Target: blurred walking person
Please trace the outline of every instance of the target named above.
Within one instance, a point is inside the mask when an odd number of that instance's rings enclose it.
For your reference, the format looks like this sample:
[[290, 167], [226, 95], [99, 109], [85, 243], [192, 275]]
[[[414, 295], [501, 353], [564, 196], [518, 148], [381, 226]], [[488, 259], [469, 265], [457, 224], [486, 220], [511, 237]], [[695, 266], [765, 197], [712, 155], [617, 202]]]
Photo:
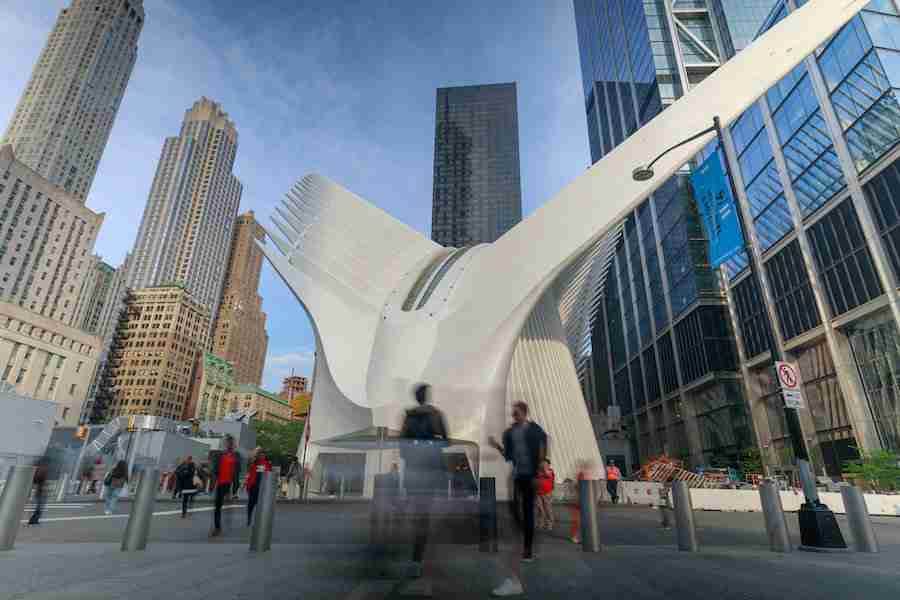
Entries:
[[413, 394], [418, 406], [407, 411], [400, 436], [405, 440], [400, 452], [405, 464], [404, 482], [414, 523], [413, 575], [418, 578], [401, 592], [405, 595], [432, 596], [432, 585], [426, 569], [425, 556], [433, 500], [440, 494], [446, 494], [447, 473], [442, 450], [448, 443], [447, 427], [443, 413], [429, 404], [431, 385], [421, 384], [415, 387]]
[[105, 514], [110, 515], [114, 513], [120, 496], [124, 487], [128, 481], [128, 467], [125, 460], [121, 460], [116, 463], [114, 468], [107, 474], [104, 480], [104, 488]]
[[555, 521], [552, 504], [552, 494], [554, 489], [555, 479], [555, 474], [549, 460], [544, 460], [537, 476], [537, 500], [538, 528], [550, 531], [554, 529]]
[[271, 462], [267, 459], [264, 451], [261, 447], [257, 447], [254, 451], [254, 457], [248, 468], [248, 473], [246, 481], [246, 489], [248, 494], [247, 515], [247, 526], [251, 526], [253, 511], [258, 502], [262, 473], [267, 472], [271, 472], [272, 468]]
[[49, 472], [49, 458], [43, 457], [37, 461], [32, 483], [33, 487], [35, 508], [28, 522], [28, 525], [38, 525], [46, 503], [46, 484]]
[[197, 470], [195, 464], [193, 463], [192, 456], [188, 455], [179, 465], [175, 472], [176, 484], [176, 488], [180, 491], [182, 499], [182, 518], [188, 517], [188, 509], [192, 504], [195, 496], [199, 491], [198, 483], [200, 479], [197, 475]]
[[620, 470], [611, 458], [606, 468], [607, 490], [610, 495], [613, 504], [617, 504], [619, 499], [618, 490], [618, 486], [622, 476]]
[[173, 473], [174, 484], [171, 489], [172, 489], [172, 500], [176, 500], [178, 496], [181, 491], [181, 480], [178, 476], [179, 469], [185, 464], [186, 459], [179, 459], [178, 463]]
[[502, 445], [493, 437], [489, 437], [489, 444], [513, 465], [513, 497], [512, 510], [514, 520], [522, 531], [523, 547], [521, 554], [511, 556], [511, 574], [503, 583], [492, 592], [494, 596], [508, 596], [524, 594], [524, 588], [521, 581], [521, 562], [530, 562], [534, 559], [533, 544], [535, 529], [535, 513], [536, 491], [538, 470], [546, 458], [547, 436], [542, 428], [528, 418], [528, 405], [521, 401], [514, 403], [512, 412], [513, 424], [504, 432]]
[[224, 450], [215, 457], [212, 467], [211, 479], [214, 486], [214, 517], [213, 527], [210, 536], [215, 537], [221, 535], [222, 508], [225, 500], [233, 495], [240, 478], [240, 455], [234, 450], [235, 440], [231, 435], [225, 435], [224, 440]]

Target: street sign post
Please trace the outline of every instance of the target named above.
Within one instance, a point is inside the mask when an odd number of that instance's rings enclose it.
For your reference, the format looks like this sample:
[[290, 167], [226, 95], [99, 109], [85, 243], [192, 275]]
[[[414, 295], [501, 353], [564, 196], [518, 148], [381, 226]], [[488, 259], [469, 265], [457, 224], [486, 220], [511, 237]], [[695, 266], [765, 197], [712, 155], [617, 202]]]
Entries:
[[776, 364], [776, 371], [783, 399], [786, 407], [793, 409], [800, 409], [804, 407], [804, 402], [801, 387], [801, 383], [798, 369], [796, 365], [786, 362], [778, 361]]

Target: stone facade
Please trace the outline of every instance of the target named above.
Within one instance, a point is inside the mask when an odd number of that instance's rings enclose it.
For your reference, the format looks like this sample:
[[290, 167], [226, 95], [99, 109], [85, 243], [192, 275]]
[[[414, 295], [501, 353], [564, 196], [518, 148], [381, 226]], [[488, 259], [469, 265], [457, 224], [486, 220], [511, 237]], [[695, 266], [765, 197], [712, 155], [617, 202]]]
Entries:
[[40, 400], [48, 400], [57, 404], [56, 425], [76, 425], [96, 367], [100, 348], [99, 338], [40, 315], [8, 302], [0, 302], [0, 365], [3, 370], [1, 382], [12, 386], [18, 394]]
[[12, 144], [23, 162], [46, 179], [64, 189], [83, 203], [90, 189], [137, 57], [137, 43], [143, 26], [144, 12], [141, 0], [73, 0], [68, 8], [62, 10], [39, 58], [1, 142]]
[[234, 383], [260, 385], [269, 341], [266, 329], [266, 315], [262, 310], [262, 299], [258, 293], [263, 254], [255, 242], [264, 240], [264, 232], [251, 211], [237, 217], [233, 235], [223, 294], [213, 333], [213, 353], [234, 364]]
[[232, 363], [206, 351], [199, 360], [195, 373], [191, 404], [193, 408], [193, 413], [184, 416], [206, 421], [213, 420], [220, 420], [235, 409], [233, 400], [229, 395], [234, 385], [234, 378], [235, 370]]
[[77, 306], [84, 278], [92, 267], [91, 255], [104, 215], [96, 213], [84, 206], [79, 199], [52, 184], [18, 160], [10, 144], [0, 147], [0, 252], [0, 300], [12, 302], [32, 312], [58, 321], [68, 326], [79, 327]]
[[118, 323], [117, 332], [120, 342], [109, 355], [109, 365], [114, 379], [115, 397], [107, 413], [110, 418], [130, 414], [149, 414], [181, 419], [190, 398], [194, 365], [208, 346], [209, 311], [180, 286], [160, 286], [136, 290], [126, 299], [124, 316]]
[[284, 422], [292, 420], [292, 410], [290, 405], [278, 396], [272, 393], [253, 385], [236, 385], [230, 395], [231, 400], [236, 409], [241, 411], [256, 410], [257, 414], [253, 418], [261, 421]]
[[176, 283], [183, 286], [199, 303], [208, 308], [212, 317], [216, 316], [224, 282], [234, 226], [242, 192], [242, 185], [232, 172], [238, 144], [238, 132], [220, 105], [206, 98], [201, 98], [186, 112], [179, 137], [166, 138], [135, 244], [126, 285], [133, 289]]

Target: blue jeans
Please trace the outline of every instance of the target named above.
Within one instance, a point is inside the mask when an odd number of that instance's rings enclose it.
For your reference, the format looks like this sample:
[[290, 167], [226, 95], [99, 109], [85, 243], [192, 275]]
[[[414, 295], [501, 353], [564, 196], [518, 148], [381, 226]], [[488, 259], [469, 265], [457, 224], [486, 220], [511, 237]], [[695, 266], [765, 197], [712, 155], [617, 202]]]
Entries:
[[121, 492], [121, 488], [113, 488], [106, 484], [105, 503], [105, 510], [114, 513], [118, 502], [119, 496]]

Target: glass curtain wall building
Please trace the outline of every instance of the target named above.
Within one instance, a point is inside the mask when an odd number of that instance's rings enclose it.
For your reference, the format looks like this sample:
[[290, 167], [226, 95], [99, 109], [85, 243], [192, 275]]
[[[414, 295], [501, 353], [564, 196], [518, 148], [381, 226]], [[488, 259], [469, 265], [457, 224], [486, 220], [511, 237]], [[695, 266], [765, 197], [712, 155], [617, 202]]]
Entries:
[[[708, 266], [704, 236], [689, 189], [676, 177], [628, 217], [594, 323], [593, 366], [613, 374], [607, 387], [598, 375], [593, 393], [628, 413], [641, 459], [665, 451], [698, 464], [714, 463], [748, 444], [758, 445], [771, 472], [790, 471], [793, 458], [781, 399], [772, 380], [770, 346], [774, 343], [786, 359], [799, 364], [807, 407], [800, 412], [804, 434], [818, 474], [840, 475], [842, 464], [863, 449], [900, 449], [900, 295], [900, 98], [900, 8], [894, 0], [873, 0], [862, 13], [764, 95], [724, 131], [725, 149], [712, 143], [698, 160], [717, 149], [733, 173], [751, 247], [714, 273]], [[799, 0], [779, 0], [761, 26], [761, 34], [803, 3]], [[749, 274], [748, 262], [755, 260], [762, 285]], [[650, 334], [642, 312], [648, 303]]]
[[[725, 148], [749, 231], [753, 257], [744, 254], [723, 267], [721, 277], [736, 326], [738, 352], [757, 439], [770, 466], [787, 469], [793, 457], [780, 401], [767, 365], [772, 338], [784, 355], [801, 367], [807, 408], [800, 413], [805, 435], [819, 472], [839, 476], [843, 462], [857, 456], [858, 449], [900, 449], [900, 392], [897, 376], [900, 366], [898, 286], [900, 238], [900, 106], [896, 88], [900, 86], [900, 8], [893, 0], [875, 0], [826, 44], [773, 87], [725, 131]], [[764, 25], [764, 32], [804, 2], [781, 0]], [[762, 279], [762, 289], [749, 274], [748, 259], [756, 260]]]
[[521, 220], [521, 197], [516, 83], [441, 88], [437, 89], [433, 193], [432, 238], [441, 245], [460, 248], [474, 244], [493, 242]]
[[[708, 263], [707, 244], [684, 175], [669, 180], [626, 219], [614, 243], [615, 251], [602, 284], [592, 298], [590, 361], [576, 355], [582, 387], [590, 407], [621, 414], [638, 461], [665, 453], [695, 465], [734, 462], [741, 451], [754, 443], [725, 293]], [[774, 0], [761, 0], [732, 3], [710, 0], [574, 0], [591, 156], [595, 163], [734, 54], [736, 46], [730, 31], [755, 18], [757, 31]]]

